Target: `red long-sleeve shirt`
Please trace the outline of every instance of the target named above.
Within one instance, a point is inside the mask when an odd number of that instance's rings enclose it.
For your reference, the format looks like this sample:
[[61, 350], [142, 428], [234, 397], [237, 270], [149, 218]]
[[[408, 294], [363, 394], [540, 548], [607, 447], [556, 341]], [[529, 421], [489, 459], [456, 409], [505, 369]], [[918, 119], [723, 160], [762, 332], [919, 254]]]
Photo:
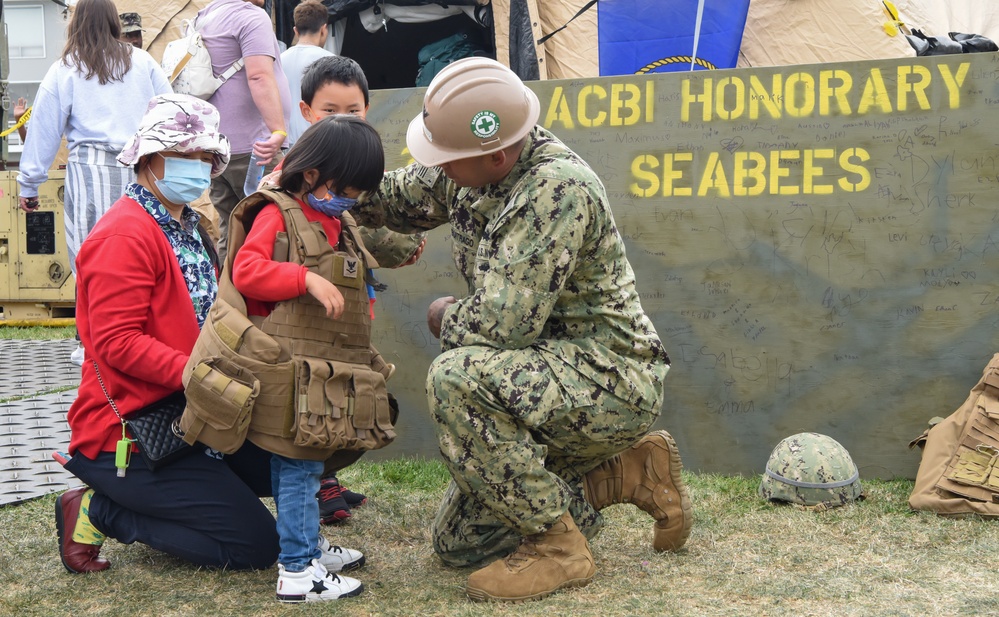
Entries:
[[78, 394], [67, 415], [71, 430], [69, 453], [81, 452], [90, 459], [102, 452], [114, 451], [116, 442], [122, 438], [121, 423], [112, 410], [101, 388], [91, 359], [96, 357], [105, 386], [124, 417], [182, 388], [182, 372], [199, 334], [199, 327], [184, 277], [171, 245], [154, 219], [134, 200], [123, 196], [101, 218], [82, 246], [76, 260], [77, 270], [76, 324], [86, 352]]
[[[280, 209], [275, 204], [269, 204], [259, 212], [243, 245], [238, 251], [233, 264], [232, 280], [236, 288], [246, 300], [248, 315], [268, 316], [277, 302], [298, 297], [306, 293], [305, 279], [308, 269], [304, 266], [288, 262], [277, 262], [272, 259], [275, 241], [278, 233], [287, 231]], [[341, 230], [340, 220], [323, 214], [299, 200], [303, 212], [307, 220], [321, 224], [333, 247], [337, 246]]]

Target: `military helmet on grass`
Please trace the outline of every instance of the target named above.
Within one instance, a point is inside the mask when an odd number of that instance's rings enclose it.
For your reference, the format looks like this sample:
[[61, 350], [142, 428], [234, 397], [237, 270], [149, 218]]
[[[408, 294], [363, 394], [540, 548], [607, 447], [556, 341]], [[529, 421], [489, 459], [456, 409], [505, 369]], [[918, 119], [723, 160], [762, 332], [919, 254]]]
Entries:
[[774, 449], [768, 461], [759, 489], [759, 494], [766, 499], [773, 501], [781, 501], [808, 506], [836, 507], [863, 497], [858, 470], [849, 453], [840, 443], [828, 436], [809, 432], [792, 435], [782, 440]]

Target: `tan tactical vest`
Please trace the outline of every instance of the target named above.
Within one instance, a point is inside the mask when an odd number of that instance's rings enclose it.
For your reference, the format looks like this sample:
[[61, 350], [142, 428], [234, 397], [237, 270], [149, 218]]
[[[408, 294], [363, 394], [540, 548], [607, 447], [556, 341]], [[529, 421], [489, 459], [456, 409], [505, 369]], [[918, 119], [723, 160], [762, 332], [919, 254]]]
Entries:
[[963, 405], [948, 417], [936, 423], [911, 443], [910, 448], [918, 446], [924, 450], [909, 504], [913, 509], [932, 511], [942, 515], [964, 515], [973, 514], [990, 517], [999, 516], [999, 354], [995, 354]]
[[[281, 191], [261, 190], [240, 202], [231, 218], [227, 260], [220, 279], [218, 296], [183, 374], [188, 406], [180, 424], [189, 442], [199, 441], [226, 453], [235, 452], [246, 438], [268, 451], [299, 459], [323, 460], [336, 450], [369, 450], [385, 446], [395, 438], [385, 382], [394, 370], [371, 345], [369, 306], [365, 277], [368, 266], [377, 266], [359, 239], [357, 227], [347, 212], [341, 217], [342, 231], [337, 250], [332, 249], [320, 223], [307, 221], [297, 201]], [[231, 282], [232, 263], [260, 209], [272, 202], [281, 209], [287, 231], [277, 237], [272, 259], [300, 264], [335, 284], [345, 299], [345, 312], [338, 320], [327, 316], [323, 305], [308, 294], [278, 303], [268, 317], [247, 317], [245, 301]]]

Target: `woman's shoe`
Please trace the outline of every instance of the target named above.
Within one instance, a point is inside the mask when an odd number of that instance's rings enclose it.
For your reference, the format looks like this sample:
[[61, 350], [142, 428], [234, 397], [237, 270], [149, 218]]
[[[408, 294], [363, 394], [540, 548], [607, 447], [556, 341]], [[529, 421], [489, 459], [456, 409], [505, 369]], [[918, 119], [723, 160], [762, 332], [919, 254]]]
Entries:
[[[101, 532], [97, 531], [89, 521], [89, 501], [94, 492], [86, 486], [64, 492], [55, 502], [55, 516], [61, 561], [70, 573], [85, 573], [101, 571], [110, 567], [110, 562], [100, 557], [99, 553], [105, 537]], [[90, 532], [86, 543], [75, 541], [74, 536], [78, 523], [82, 518], [85, 522], [84, 527], [89, 527]]]

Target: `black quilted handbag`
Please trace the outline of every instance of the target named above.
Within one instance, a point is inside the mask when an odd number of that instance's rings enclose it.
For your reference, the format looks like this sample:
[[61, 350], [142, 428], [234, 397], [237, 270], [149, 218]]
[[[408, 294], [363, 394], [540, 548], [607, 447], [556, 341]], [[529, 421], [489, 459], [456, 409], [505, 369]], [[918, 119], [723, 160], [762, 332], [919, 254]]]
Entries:
[[150, 469], [155, 470], [176, 460], [191, 452], [193, 448], [182, 439], [184, 434], [179, 427], [180, 418], [186, 406], [186, 399], [183, 391], [179, 391], [135, 412], [126, 420], [128, 428], [136, 442], [143, 459]]
[[118, 417], [128, 428], [147, 466], [152, 472], [192, 452], [193, 448], [182, 439], [184, 435], [179, 426], [180, 418], [186, 406], [186, 399], [183, 391], [176, 392], [133, 413], [127, 420], [123, 419], [105, 387], [95, 360], [93, 361], [99, 382], [113, 410]]

